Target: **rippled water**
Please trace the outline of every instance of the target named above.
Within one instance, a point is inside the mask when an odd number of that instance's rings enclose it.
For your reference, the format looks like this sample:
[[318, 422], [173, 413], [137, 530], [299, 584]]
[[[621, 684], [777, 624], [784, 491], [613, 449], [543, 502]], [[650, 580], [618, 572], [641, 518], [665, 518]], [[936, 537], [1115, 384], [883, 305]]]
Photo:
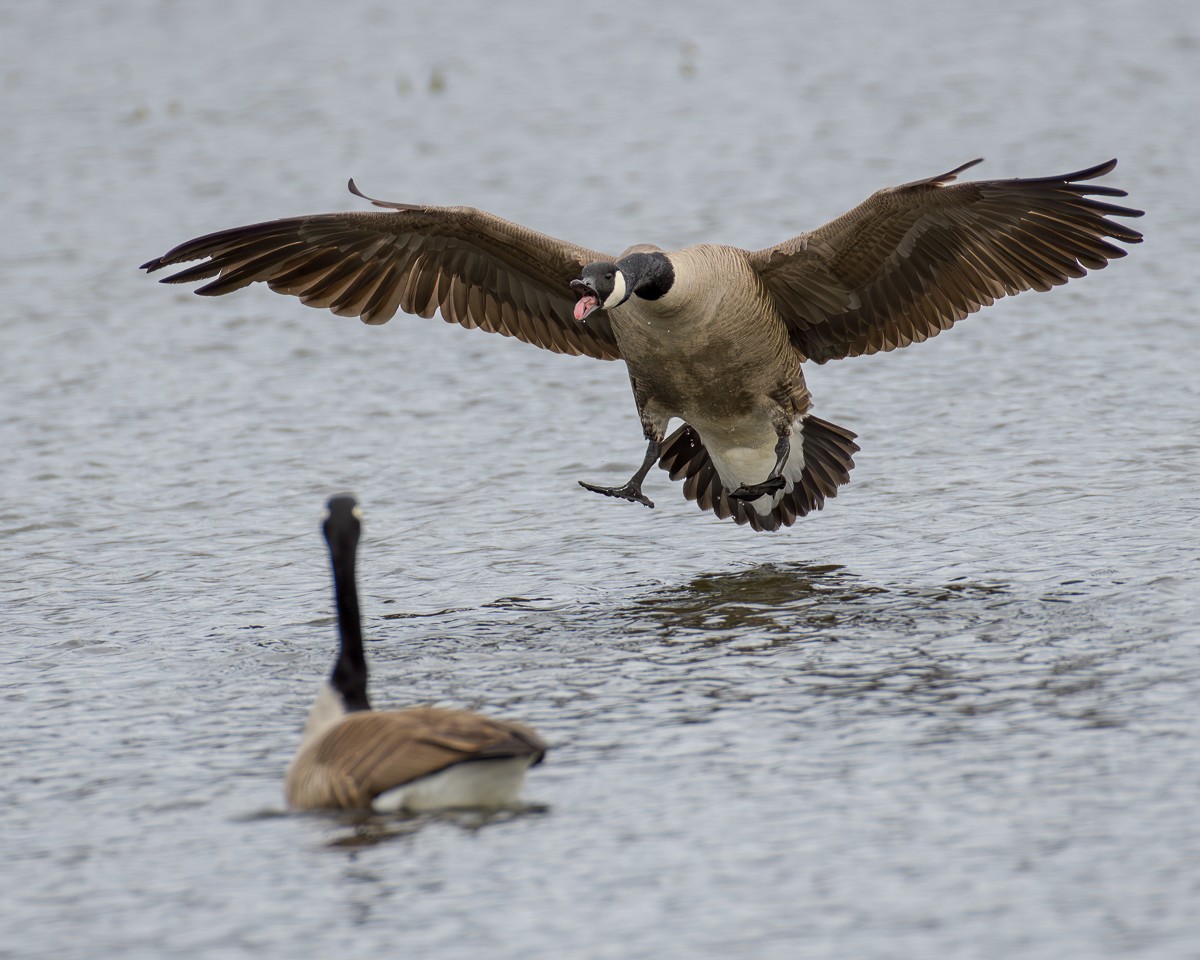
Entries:
[[[3, 162], [0, 585], [6, 631], [0, 819], [0, 957], [750, 957], [1193, 957], [1200, 953], [1200, 787], [1196, 280], [1200, 22], [1191, 3], [948, 4], [685, 5], [187, 4], [2, 5], [0, 9]], [[838, 214], [873, 190], [987, 155], [979, 176], [1041, 175], [1118, 157], [1148, 240], [1125, 261], [1059, 291], [1007, 301], [919, 348], [812, 370], [818, 413], [861, 434], [854, 480], [824, 512], [770, 537], [700, 514], [659, 471], [647, 486], [654, 512], [585, 494], [574, 481], [624, 478], [643, 446], [622, 366], [548, 355], [514, 342], [408, 317], [371, 329], [254, 289], [215, 302], [153, 283], [133, 268], [176, 242], [207, 230], [289, 214], [356, 207], [344, 179], [385, 198], [477, 205], [599, 249], [714, 239], [758, 248]], [[316, 524], [325, 496], [353, 489], [368, 511], [361, 567], [377, 704], [441, 701], [528, 719], [555, 747], [527, 782], [528, 814], [407, 821], [283, 815], [280, 780], [333, 642], [327, 566]]]

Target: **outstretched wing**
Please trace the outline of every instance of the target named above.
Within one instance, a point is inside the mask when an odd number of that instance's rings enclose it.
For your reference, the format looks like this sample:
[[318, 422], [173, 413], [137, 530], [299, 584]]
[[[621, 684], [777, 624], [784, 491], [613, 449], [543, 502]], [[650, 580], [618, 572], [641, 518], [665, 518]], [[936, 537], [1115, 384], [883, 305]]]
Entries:
[[1139, 217], [1144, 212], [1091, 198], [1126, 196], [1123, 190], [1087, 183], [1112, 171], [1116, 159], [1084, 170], [1053, 177], [952, 183], [959, 172], [982, 161], [975, 160], [942, 175], [879, 191], [863, 203], [818, 229], [748, 255], [787, 323], [796, 348], [815, 362], [890, 350], [927, 339], [1001, 297], [1030, 289], [1045, 291], [1127, 254], [1108, 240], [1139, 243], [1142, 235], [1110, 217]]
[[[569, 285], [585, 264], [611, 257], [568, 243], [473, 208], [410, 205], [371, 200], [391, 212], [347, 212], [288, 218], [225, 230], [191, 240], [142, 265], [149, 273], [171, 264], [204, 260], [163, 279], [169, 283], [210, 280], [195, 291], [207, 297], [224, 294], [256, 282], [265, 282], [274, 291], [299, 297], [302, 303], [375, 324], [386, 323], [398, 310], [430, 318], [439, 308], [445, 320], [506, 335], [558, 353], [616, 360], [621, 356], [606, 315], [596, 313], [583, 324], [572, 318], [576, 296]], [[365, 198], [350, 181], [350, 191]]]

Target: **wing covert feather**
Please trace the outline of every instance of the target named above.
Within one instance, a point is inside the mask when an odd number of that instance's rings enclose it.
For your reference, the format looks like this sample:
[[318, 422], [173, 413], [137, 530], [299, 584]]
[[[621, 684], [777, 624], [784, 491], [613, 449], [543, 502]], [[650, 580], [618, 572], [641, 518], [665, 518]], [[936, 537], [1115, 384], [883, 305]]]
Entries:
[[569, 285], [586, 264], [609, 256], [546, 235], [475, 208], [423, 206], [372, 201], [390, 211], [332, 213], [281, 219], [216, 232], [186, 242], [141, 266], [149, 272], [186, 261], [203, 260], [163, 279], [169, 284], [208, 280], [195, 292], [207, 296], [221, 295], [261, 281], [277, 292], [299, 297], [303, 303], [374, 324], [386, 323], [398, 310], [430, 318], [439, 308], [445, 321], [507, 335], [558, 353], [615, 359], [621, 356], [606, 315], [594, 314], [583, 324], [572, 317], [576, 295]]
[[1125, 196], [1125, 191], [1088, 182], [1111, 172], [1116, 160], [1061, 176], [954, 183], [958, 173], [980, 161], [975, 160], [945, 174], [878, 191], [861, 204], [818, 229], [748, 255], [787, 323], [796, 349], [816, 362], [889, 350], [932, 337], [994, 300], [1030, 289], [1044, 291], [1106, 265], [1127, 252], [1110, 241], [1139, 243], [1142, 235], [1111, 217], [1140, 217], [1143, 212], [1092, 198]]

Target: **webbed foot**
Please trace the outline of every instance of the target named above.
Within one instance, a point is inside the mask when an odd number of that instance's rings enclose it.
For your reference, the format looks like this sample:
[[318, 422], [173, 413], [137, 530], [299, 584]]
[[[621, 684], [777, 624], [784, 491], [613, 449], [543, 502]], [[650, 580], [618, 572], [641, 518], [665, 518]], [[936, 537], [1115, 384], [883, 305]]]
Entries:
[[641, 492], [640, 484], [629, 482], [620, 487], [604, 487], [591, 484], [582, 481], [578, 481], [581, 487], [590, 491], [607, 496], [623, 499], [642, 504], [649, 508], [654, 508], [654, 503]]
[[787, 483], [783, 477], [775, 477], [758, 484], [743, 485], [728, 494], [731, 499], [746, 501], [753, 501], [764, 495], [771, 495], [783, 489]]

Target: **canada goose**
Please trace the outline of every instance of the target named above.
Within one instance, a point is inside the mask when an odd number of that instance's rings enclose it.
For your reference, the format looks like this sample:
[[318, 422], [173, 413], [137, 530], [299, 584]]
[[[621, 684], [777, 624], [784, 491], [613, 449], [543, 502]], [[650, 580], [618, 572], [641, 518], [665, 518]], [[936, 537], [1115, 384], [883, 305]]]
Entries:
[[286, 773], [285, 792], [289, 806], [298, 809], [342, 808], [416, 812], [452, 808], [499, 808], [515, 806], [526, 769], [542, 760], [546, 747], [532, 730], [520, 724], [490, 719], [468, 711], [423, 707], [392, 711], [372, 711], [367, 696], [367, 667], [363, 647], [355, 568], [361, 514], [353, 497], [341, 496], [330, 499], [323, 527], [331, 556], [340, 647], [330, 679], [324, 683], [311, 709], [300, 746]]
[[[349, 183], [350, 192], [392, 212], [351, 212], [294, 217], [226, 230], [189, 241], [142, 265], [148, 271], [198, 258], [206, 261], [166, 277], [164, 283], [213, 279], [195, 292], [219, 296], [259, 280], [310, 305], [381, 325], [399, 309], [500, 333], [556, 352], [625, 361], [648, 448], [641, 466], [622, 487], [581, 484], [588, 490], [653, 506], [640, 487], [654, 462], [684, 484], [684, 495], [702, 508], [760, 530], [774, 530], [821, 506], [849, 479], [856, 434], [809, 415], [810, 397], [799, 365], [895, 349], [936, 335], [996, 299], [1030, 289], [1046, 291], [1126, 253], [1105, 238], [1135, 244], [1142, 235], [1108, 217], [1137, 217], [1143, 212], [1089, 198], [1126, 196], [1123, 190], [1086, 183], [1112, 171], [1116, 160], [1062, 176], [953, 183], [976, 159], [944, 174], [880, 191], [819, 229], [754, 252], [716, 243], [671, 251], [638, 244], [614, 259], [469, 207], [439, 207], [372, 200]], [[673, 417], [684, 424], [668, 437], [665, 430]]]

